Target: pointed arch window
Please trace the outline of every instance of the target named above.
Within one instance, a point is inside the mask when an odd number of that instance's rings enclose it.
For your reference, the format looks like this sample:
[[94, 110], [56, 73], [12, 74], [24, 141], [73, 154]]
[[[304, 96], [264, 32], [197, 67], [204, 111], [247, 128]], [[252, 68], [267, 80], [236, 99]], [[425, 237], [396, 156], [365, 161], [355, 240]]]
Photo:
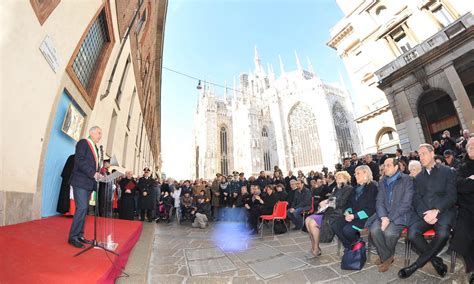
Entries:
[[337, 101], [332, 108], [332, 115], [335, 129], [336, 133], [336, 138], [338, 145], [340, 157], [346, 157], [354, 152], [354, 140], [352, 136], [349, 121], [347, 118], [347, 113], [342, 105]]
[[319, 165], [323, 164], [322, 154], [319, 141], [319, 137], [315, 115], [310, 108], [301, 103], [297, 103], [290, 112], [288, 116], [288, 122], [290, 135], [291, 147], [293, 158], [293, 167], [303, 167]]
[[268, 132], [266, 127], [263, 127], [262, 130], [262, 137], [268, 137]]
[[228, 175], [228, 151], [227, 134], [227, 130], [224, 126], [220, 128], [220, 153], [221, 158], [220, 162], [221, 170], [222, 174], [226, 176]]

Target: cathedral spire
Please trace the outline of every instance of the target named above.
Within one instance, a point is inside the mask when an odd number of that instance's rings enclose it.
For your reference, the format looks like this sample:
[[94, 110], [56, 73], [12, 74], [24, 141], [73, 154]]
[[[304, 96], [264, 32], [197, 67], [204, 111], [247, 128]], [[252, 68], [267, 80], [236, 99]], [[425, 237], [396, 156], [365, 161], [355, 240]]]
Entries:
[[313, 68], [312, 64], [309, 57], [307, 57], [308, 67], [308, 71], [309, 71], [314, 75], [316, 75]]
[[299, 57], [295, 49], [294, 54], [295, 52], [296, 61], [298, 69], [298, 70], [302, 71], [303, 70], [301, 65]]
[[263, 66], [262, 68], [261, 61], [259, 55], [259, 53], [256, 45], [254, 46], [255, 52], [254, 60], [255, 64], [255, 72], [258, 73], [264, 73]]
[[284, 75], [285, 73], [284, 67], [282, 59], [280, 55], [278, 55], [279, 59], [280, 69], [281, 74], [279, 75]]
[[227, 102], [228, 96], [228, 95], [227, 80], [226, 82], [225, 80], [225, 84], [224, 87], [225, 85], [224, 96], [224, 101]]

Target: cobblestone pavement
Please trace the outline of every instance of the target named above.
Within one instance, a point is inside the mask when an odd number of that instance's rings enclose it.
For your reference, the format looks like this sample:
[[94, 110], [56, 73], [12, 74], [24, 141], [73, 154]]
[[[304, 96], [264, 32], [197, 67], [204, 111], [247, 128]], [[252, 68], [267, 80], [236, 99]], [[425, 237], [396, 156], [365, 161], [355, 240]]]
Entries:
[[[424, 268], [418, 271], [407, 280], [401, 281], [397, 276], [398, 271], [403, 265], [404, 245], [402, 240], [398, 243], [395, 264], [386, 273], [379, 273], [376, 266], [368, 261], [362, 271], [349, 271], [340, 269], [340, 259], [337, 255], [337, 243], [321, 244], [322, 255], [316, 259], [308, 260], [304, 257], [311, 247], [307, 233], [299, 231], [271, 237], [271, 231], [268, 227], [264, 229], [264, 239], [259, 236], [251, 237], [242, 234], [240, 225], [236, 223], [211, 223], [207, 229], [192, 228], [189, 222], [180, 224], [173, 223], [167, 224], [161, 223], [156, 225], [153, 247], [148, 274], [149, 283], [267, 283], [389, 283], [467, 283], [467, 277], [464, 273], [462, 260], [458, 259], [455, 273], [450, 273], [444, 278], [439, 278], [431, 264], [427, 264]], [[449, 267], [450, 257], [445, 252], [442, 256]], [[377, 258], [374, 254], [370, 256], [372, 263]], [[412, 253], [412, 262], [417, 254]]]

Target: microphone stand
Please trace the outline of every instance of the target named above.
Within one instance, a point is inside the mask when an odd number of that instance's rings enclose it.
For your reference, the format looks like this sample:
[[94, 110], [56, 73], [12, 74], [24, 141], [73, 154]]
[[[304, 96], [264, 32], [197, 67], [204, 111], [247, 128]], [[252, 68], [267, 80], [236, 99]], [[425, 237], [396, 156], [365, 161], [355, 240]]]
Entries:
[[[73, 256], [76, 257], [88, 251], [93, 248], [99, 248], [107, 252], [109, 252], [117, 256], [119, 256], [119, 254], [113, 251], [108, 249], [101, 244], [97, 241], [97, 228], [98, 208], [99, 204], [100, 206], [99, 199], [99, 179], [96, 179], [97, 190], [96, 199], [96, 203], [94, 207], [94, 236], [92, 241], [91, 239], [91, 244], [78, 253]], [[103, 148], [101, 144], [100, 149], [101, 154], [100, 161], [100, 165], [102, 165], [103, 161]]]

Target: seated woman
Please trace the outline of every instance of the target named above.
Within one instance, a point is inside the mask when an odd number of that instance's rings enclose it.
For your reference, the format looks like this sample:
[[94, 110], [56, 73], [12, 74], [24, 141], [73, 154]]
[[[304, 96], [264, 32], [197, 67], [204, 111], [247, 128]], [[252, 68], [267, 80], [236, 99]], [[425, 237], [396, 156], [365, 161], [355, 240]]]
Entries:
[[248, 221], [251, 232], [251, 234], [256, 234], [258, 230], [258, 220], [261, 215], [269, 215], [273, 213], [274, 206], [278, 201], [276, 196], [273, 191], [273, 186], [268, 184], [265, 188], [265, 195], [259, 195], [260, 191], [257, 185], [254, 190], [255, 190], [254, 195], [250, 206], [246, 204], [246, 208], [250, 208]]
[[[312, 245], [311, 252], [305, 258], [312, 258], [321, 255], [321, 249], [319, 248], [320, 238], [320, 231], [323, 226], [323, 223], [327, 224], [326, 226], [330, 231], [329, 222], [323, 222], [323, 218], [327, 220], [333, 218], [337, 218], [337, 216], [343, 216], [343, 211], [346, 207], [346, 204], [353, 190], [351, 183], [351, 176], [345, 171], [340, 171], [335, 174], [336, 185], [328, 198], [319, 203], [319, 209], [318, 213], [308, 216], [305, 221], [306, 226]], [[329, 207], [329, 205], [334, 205], [335, 207]], [[330, 201], [336, 204], [329, 204]]]
[[355, 170], [355, 175], [357, 184], [349, 199], [344, 212], [344, 216], [340, 217], [331, 224], [331, 227], [345, 248], [350, 248], [352, 244], [360, 238], [360, 231], [363, 229], [368, 218], [376, 212], [376, 197], [378, 192], [377, 185], [372, 179], [372, 173], [370, 169], [367, 165], [357, 166]]

